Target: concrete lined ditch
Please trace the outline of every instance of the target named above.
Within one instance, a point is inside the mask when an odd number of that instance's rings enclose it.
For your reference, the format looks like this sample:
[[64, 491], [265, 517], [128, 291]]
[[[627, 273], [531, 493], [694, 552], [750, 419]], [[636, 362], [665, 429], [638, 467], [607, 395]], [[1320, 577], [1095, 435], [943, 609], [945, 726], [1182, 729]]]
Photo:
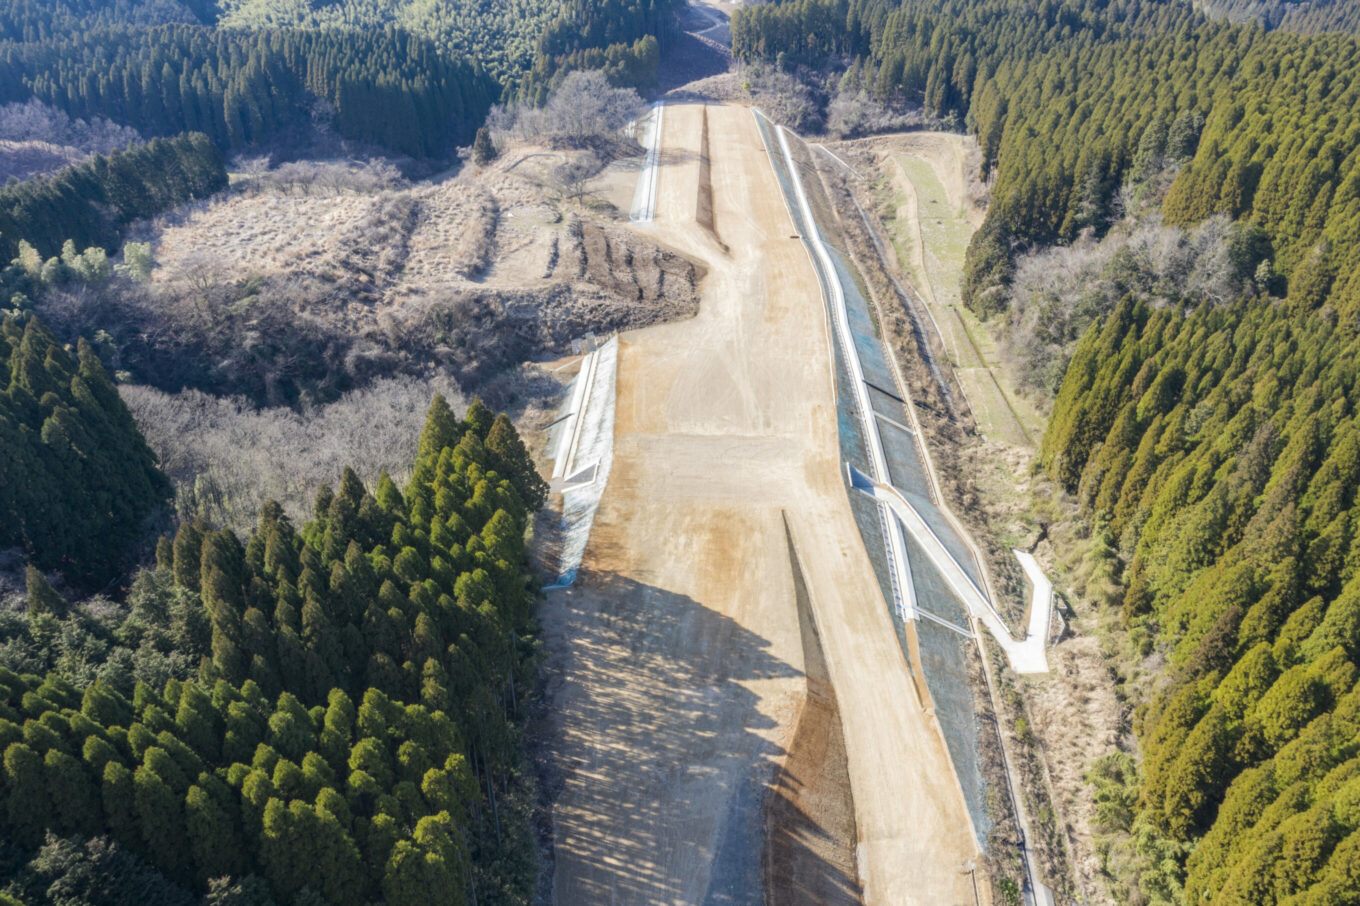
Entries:
[[[834, 352], [817, 283], [748, 108], [675, 104], [666, 111], [653, 229], [660, 240], [708, 265], [697, 316], [625, 334], [619, 346], [611, 469], [576, 584], [549, 597], [543, 608], [546, 792], [551, 802], [554, 901], [565, 906], [629, 906], [633, 904], [854, 903], [860, 896], [868, 906], [926, 906], [974, 902], [978, 846], [943, 736], [923, 706], [922, 682], [907, 669], [851, 507], [874, 514], [874, 500], [845, 494], [840, 435], [848, 408], [837, 407]], [[702, 206], [710, 179], [717, 239]]]
[[594, 518], [605, 489], [612, 463], [618, 341], [617, 335], [583, 357], [577, 377], [573, 380], [564, 411], [550, 431], [549, 444], [554, 453], [553, 485], [562, 493], [563, 501], [560, 527], [562, 534], [560, 561], [556, 581], [544, 590], [567, 588], [574, 582], [585, 552]]
[[642, 142], [645, 153], [636, 188], [629, 220], [637, 224], [648, 224], [654, 222], [657, 197], [658, 168], [660, 156], [664, 109], [664, 102], [659, 101], [654, 104], [650, 113], [638, 124], [643, 130]]
[[[832, 342], [837, 361], [837, 398], [844, 460], [858, 468], [862, 462], [882, 481], [907, 487], [923, 508], [933, 509], [943, 537], [953, 535], [946, 546], [959, 552], [980, 582], [980, 568], [929, 497], [932, 486], [910, 427], [913, 422], [867, 302], [845, 253], [835, 247], [817, 219], [817, 209], [830, 210], [824, 200], [816, 205], [807, 195], [818, 188], [791, 171], [799, 165], [783, 132], [758, 112], [754, 113], [794, 222], [811, 252], [819, 240], [833, 264], [829, 274], [822, 263], [817, 268], [829, 305], [834, 289], [844, 298], [845, 319], [830, 318], [841, 342]], [[979, 845], [984, 847], [992, 827], [979, 755], [981, 731], [968, 678], [967, 639], [942, 626], [914, 618], [918, 606], [958, 625], [968, 625], [968, 607], [954, 595], [941, 573], [909, 538], [883, 503], [851, 490], [847, 483], [846, 490], [886, 601], [905, 657], [923, 677], [960, 784]], [[902, 537], [902, 580], [893, 575], [892, 532]], [[858, 357], [858, 368], [846, 367], [842, 346]], [[851, 384], [857, 379], [868, 385], [858, 392]], [[883, 416], [903, 427], [883, 426]], [[872, 456], [875, 440], [882, 456]], [[865, 437], [870, 425], [877, 437]]]

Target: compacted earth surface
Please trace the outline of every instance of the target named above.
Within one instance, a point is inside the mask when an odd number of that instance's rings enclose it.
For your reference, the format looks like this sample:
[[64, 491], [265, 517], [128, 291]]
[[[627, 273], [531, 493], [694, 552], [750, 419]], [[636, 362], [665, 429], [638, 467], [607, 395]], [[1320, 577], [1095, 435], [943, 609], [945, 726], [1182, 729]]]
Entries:
[[980, 859], [960, 789], [938, 729], [921, 705], [850, 509], [841, 475], [827, 322], [817, 278], [794, 229], [749, 108], [695, 105], [667, 106], [655, 223], [634, 228], [705, 267], [697, 317], [623, 333], [618, 368], [613, 465], [577, 584], [548, 594], [544, 605], [546, 794], [551, 805], [554, 901], [563, 905], [858, 903], [943, 906], [986, 902], [986, 884], [968, 872]]

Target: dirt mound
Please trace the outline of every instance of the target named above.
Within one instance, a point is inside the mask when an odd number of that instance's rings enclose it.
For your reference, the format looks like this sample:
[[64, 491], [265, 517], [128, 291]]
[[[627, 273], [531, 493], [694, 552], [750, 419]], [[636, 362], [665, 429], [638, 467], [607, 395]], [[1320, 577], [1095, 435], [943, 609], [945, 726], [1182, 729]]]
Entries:
[[708, 111], [706, 105], [703, 109], [699, 151], [698, 184], [696, 206], [696, 219], [699, 224], [711, 232], [724, 250], [729, 249], [719, 236], [716, 220], [712, 185]]

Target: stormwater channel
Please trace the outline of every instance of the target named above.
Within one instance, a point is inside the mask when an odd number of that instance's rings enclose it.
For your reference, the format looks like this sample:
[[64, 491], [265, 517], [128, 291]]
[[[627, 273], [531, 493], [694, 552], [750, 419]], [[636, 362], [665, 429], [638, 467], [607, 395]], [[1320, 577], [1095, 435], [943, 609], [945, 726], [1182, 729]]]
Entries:
[[617, 335], [583, 357], [578, 374], [568, 386], [562, 410], [548, 433], [548, 447], [555, 457], [554, 478], [562, 493], [561, 540], [560, 566], [556, 582], [548, 588], [565, 588], [573, 583], [583, 558], [593, 521], [604, 491], [612, 464], [618, 340]]
[[[786, 136], [799, 173], [796, 181], [782, 151], [776, 126], [756, 111], [757, 123], [784, 197], [829, 301], [828, 280], [837, 280], [844, 297], [850, 336], [833, 341], [841, 459], [868, 475], [872, 474], [864, 421], [842, 343], [848, 339], [869, 390], [867, 395], [889, 475], [881, 477], [903, 493], [970, 577], [983, 588], [982, 572], [968, 547], [937, 505], [902, 393], [851, 257], [843, 250], [806, 146], [790, 132]], [[984, 849], [993, 824], [986, 806], [986, 789], [979, 758], [981, 728], [975, 710], [967, 647], [974, 643], [955, 631], [918, 618], [914, 623], [921, 663], [911, 665], [923, 675], [980, 844]], [[892, 578], [891, 555], [884, 535], [893, 516], [867, 495], [851, 489], [842, 472], [851, 506], [905, 657], [912, 661], [904, 619]], [[909, 534], [905, 532], [907, 563], [918, 607], [960, 626], [969, 626], [967, 609]], [[814, 229], [832, 260], [834, 273], [824, 273], [809, 239]], [[806, 193], [814, 222], [809, 224], [800, 209], [796, 184]], [[836, 317], [828, 320], [836, 331]]]

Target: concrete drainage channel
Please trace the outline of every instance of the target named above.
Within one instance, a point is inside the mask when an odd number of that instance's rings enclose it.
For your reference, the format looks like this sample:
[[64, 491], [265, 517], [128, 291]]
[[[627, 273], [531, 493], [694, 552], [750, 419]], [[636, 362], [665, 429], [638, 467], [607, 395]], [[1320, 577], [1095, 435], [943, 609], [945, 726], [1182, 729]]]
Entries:
[[561, 554], [556, 582], [545, 587], [545, 591], [567, 588], [573, 584], [583, 558], [589, 535], [612, 466], [616, 379], [619, 342], [617, 335], [585, 355], [571, 389], [565, 411], [554, 424], [550, 438], [554, 462], [551, 486], [562, 493]]
[[[544, 592], [572, 586], [582, 561], [594, 518], [606, 485], [612, 461], [617, 362], [619, 342], [617, 335], [584, 355], [563, 411], [552, 427], [549, 441], [554, 463], [551, 486], [562, 493], [563, 501], [561, 523], [562, 539], [558, 576], [554, 583], [543, 588]], [[645, 153], [629, 218], [636, 224], [648, 224], [654, 221], [664, 109], [664, 102], [658, 101], [643, 119], [633, 124], [633, 129], [641, 128]]]
[[[793, 220], [822, 285], [833, 334], [833, 353], [854, 392], [837, 396], [853, 408], [849, 421], [857, 430], [841, 432], [846, 457], [863, 462], [871, 475], [847, 464], [847, 487], [854, 498], [873, 500], [877, 526], [857, 518], [873, 561], [886, 561], [879, 578], [900, 624], [914, 624], [922, 663], [914, 665], [923, 675], [982, 846], [990, 829], [978, 758], [978, 724], [969, 691], [963, 644], [977, 641], [977, 627], [982, 624], [994, 635], [1018, 673], [1047, 673], [1045, 652], [1053, 591], [1032, 557], [1015, 552], [1035, 591], [1026, 638], [1017, 641], [1002, 621], [986, 590], [990, 585], [962, 530], [940, 500], [913, 406], [891, 356], [887, 355], [847, 257], [825, 240], [785, 129], [774, 125], [758, 111], [753, 112]], [[1029, 823], [1004, 738], [1000, 739], [1010, 797], [1020, 829], [1025, 870], [1024, 896], [1031, 906], [1050, 906], [1053, 896], [1040, 879], [1030, 841]]]
[[659, 101], [654, 104], [650, 113], [637, 124], [643, 129], [642, 142], [645, 153], [630, 213], [630, 221], [639, 224], [648, 224], [654, 221], [657, 192], [657, 186], [664, 108], [664, 102]]
[[[594, 518], [606, 485], [612, 461], [617, 362], [619, 343], [617, 335], [584, 355], [563, 411], [551, 427], [549, 444], [554, 465], [551, 486], [563, 496], [561, 524], [562, 540], [557, 580], [542, 590], [548, 591], [568, 588], [573, 584], [582, 561]], [[653, 222], [655, 214], [664, 104], [658, 101], [647, 116], [632, 126], [641, 129], [645, 155], [635, 191], [630, 220], [641, 225]]]

